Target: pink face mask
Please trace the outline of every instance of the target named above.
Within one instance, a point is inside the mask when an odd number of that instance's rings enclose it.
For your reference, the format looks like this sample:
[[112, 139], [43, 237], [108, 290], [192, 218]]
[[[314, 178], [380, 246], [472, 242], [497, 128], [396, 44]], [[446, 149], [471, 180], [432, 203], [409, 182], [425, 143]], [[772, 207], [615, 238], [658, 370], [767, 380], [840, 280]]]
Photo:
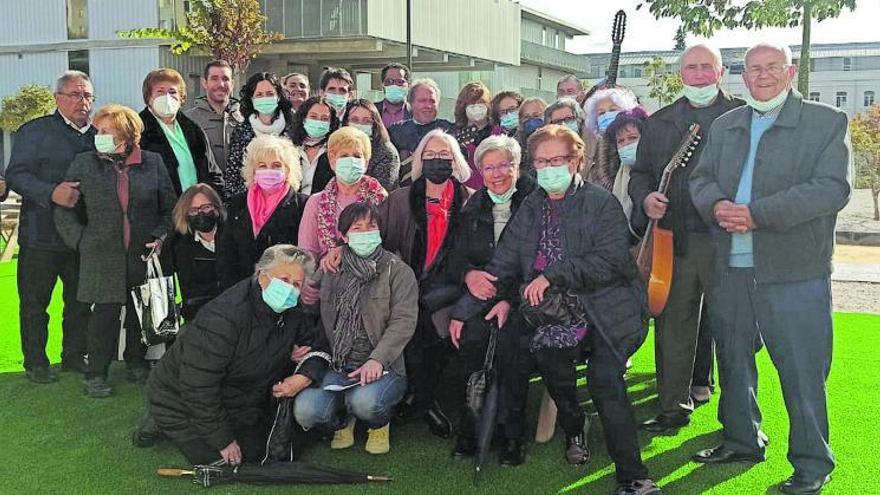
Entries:
[[268, 192], [273, 192], [279, 189], [283, 184], [285, 180], [285, 176], [283, 171], [279, 169], [259, 169], [255, 171], [254, 180], [259, 187]]

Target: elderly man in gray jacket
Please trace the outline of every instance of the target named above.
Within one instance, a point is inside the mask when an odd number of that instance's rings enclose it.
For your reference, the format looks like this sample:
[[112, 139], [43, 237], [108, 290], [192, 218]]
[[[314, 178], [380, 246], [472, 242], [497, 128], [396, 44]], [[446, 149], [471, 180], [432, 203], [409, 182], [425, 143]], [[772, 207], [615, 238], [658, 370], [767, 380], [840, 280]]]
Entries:
[[761, 43], [747, 50], [743, 77], [750, 94], [746, 96], [747, 106], [730, 111], [714, 122], [698, 166], [689, 180], [693, 202], [703, 218], [714, 226], [717, 277], [711, 296], [722, 393], [718, 415], [723, 427], [723, 444], [696, 454], [693, 460], [704, 463], [763, 462], [767, 437], [760, 431], [761, 417], [757, 402], [757, 373], [753, 345], [759, 331], [779, 376], [790, 422], [789, 457], [795, 474], [778, 487], [781, 492], [791, 494], [820, 494], [835, 464], [830, 446], [825, 384], [831, 366], [832, 336], [830, 278], [836, 216], [848, 201], [851, 190], [851, 157], [846, 113], [825, 105], [808, 101], [790, 87], [796, 72], [788, 47]]

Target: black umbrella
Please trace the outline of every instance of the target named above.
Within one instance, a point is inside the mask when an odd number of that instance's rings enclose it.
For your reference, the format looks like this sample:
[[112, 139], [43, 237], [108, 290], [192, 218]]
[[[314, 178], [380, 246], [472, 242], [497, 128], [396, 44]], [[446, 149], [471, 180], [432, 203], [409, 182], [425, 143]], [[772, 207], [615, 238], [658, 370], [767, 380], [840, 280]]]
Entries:
[[483, 465], [487, 456], [495, 430], [498, 405], [498, 393], [497, 374], [494, 368], [494, 360], [498, 334], [497, 324], [492, 323], [490, 327], [490, 336], [483, 368], [471, 374], [468, 380], [467, 389], [467, 407], [477, 429], [477, 450], [475, 458], [475, 469], [474, 484], [478, 485]]
[[174, 469], [158, 469], [159, 476], [170, 476], [177, 477], [189, 475], [193, 477], [193, 483], [209, 487], [217, 484], [238, 482], [242, 483], [264, 485], [287, 484], [349, 484], [369, 482], [392, 481], [389, 477], [368, 475], [339, 469], [322, 467], [299, 462], [277, 462], [264, 465], [242, 465], [238, 466], [198, 465], [194, 466], [192, 470]]

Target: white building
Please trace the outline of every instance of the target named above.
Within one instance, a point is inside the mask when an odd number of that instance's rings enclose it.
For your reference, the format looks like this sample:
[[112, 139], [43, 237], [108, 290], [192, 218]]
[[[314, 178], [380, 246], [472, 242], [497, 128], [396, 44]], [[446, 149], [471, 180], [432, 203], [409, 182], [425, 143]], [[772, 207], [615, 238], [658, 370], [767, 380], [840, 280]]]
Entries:
[[[851, 116], [874, 104], [880, 94], [880, 42], [864, 43], [822, 44], [813, 45], [811, 51], [810, 95], [804, 95], [813, 100], [836, 106], [844, 110]], [[660, 56], [666, 64], [667, 71], [677, 71], [680, 52], [672, 51], [653, 51], [649, 52], [629, 52], [621, 55], [618, 83], [633, 89], [643, 103], [651, 110], [657, 109], [658, 102], [648, 96], [647, 80], [643, 78], [644, 63]], [[723, 84], [724, 88], [739, 97], [747, 91], [742, 80], [744, 54], [747, 48], [729, 48], [721, 50], [724, 64], [727, 70]], [[590, 66], [589, 77], [595, 80], [603, 77], [608, 65], [609, 54], [587, 54]], [[800, 52], [800, 46], [790, 46], [796, 58]]]

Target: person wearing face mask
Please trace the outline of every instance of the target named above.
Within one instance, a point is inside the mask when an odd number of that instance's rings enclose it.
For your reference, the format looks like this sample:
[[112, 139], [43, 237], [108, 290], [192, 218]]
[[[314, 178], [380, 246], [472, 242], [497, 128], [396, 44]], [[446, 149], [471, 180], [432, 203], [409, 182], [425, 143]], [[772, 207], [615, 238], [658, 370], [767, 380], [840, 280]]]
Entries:
[[517, 132], [519, 127], [519, 108], [523, 101], [523, 97], [519, 92], [513, 91], [504, 91], [495, 95], [492, 99], [490, 106], [491, 111], [490, 115], [493, 125], [491, 135], [500, 135], [502, 134], [513, 137]]
[[344, 244], [343, 236], [336, 228], [341, 212], [349, 205], [358, 202], [364, 202], [374, 206], [380, 204], [387, 198], [388, 194], [377, 180], [366, 175], [367, 165], [371, 157], [371, 144], [369, 138], [361, 131], [353, 127], [347, 126], [336, 130], [328, 140], [328, 155], [330, 166], [335, 174], [323, 190], [310, 196], [306, 204], [299, 230], [298, 245], [314, 254], [316, 259], [320, 259], [330, 250]]
[[[331, 357], [330, 367], [319, 384], [302, 391], [296, 398], [294, 412], [297, 422], [305, 428], [321, 427], [335, 432], [330, 445], [332, 449], [344, 449], [353, 446], [355, 421], [365, 423], [368, 429], [366, 451], [372, 454], [384, 454], [390, 451], [389, 424], [393, 409], [404, 395], [408, 383], [403, 351], [415, 331], [418, 318], [418, 286], [412, 270], [397, 256], [383, 249], [380, 231], [381, 219], [375, 204], [356, 202], [346, 207], [339, 216], [338, 229], [344, 240], [339, 268], [335, 273], [329, 272], [320, 273], [316, 282], [320, 287], [320, 313]], [[329, 385], [355, 385], [339, 393], [322, 389]]]
[[520, 105], [518, 114], [519, 118], [519, 124], [516, 132], [514, 136], [521, 148], [522, 152], [522, 157], [520, 171], [521, 175], [531, 175], [533, 179], [535, 175], [528, 152], [527, 141], [530, 136], [538, 129], [544, 125], [544, 112], [548, 105], [543, 99], [536, 97], [526, 98]]
[[447, 291], [451, 296], [447, 304], [452, 304], [466, 291], [482, 300], [493, 301], [489, 310], [463, 322], [454, 320], [449, 330], [451, 341], [456, 351], [443, 371], [439, 394], [446, 410], [461, 411], [457, 438], [453, 456], [473, 456], [476, 449], [476, 431], [474, 420], [465, 409], [465, 387], [470, 374], [482, 368], [489, 340], [490, 325], [494, 323], [506, 331], [509, 313], [519, 300], [516, 289], [497, 291], [493, 283], [495, 278], [484, 271], [492, 257], [496, 247], [523, 202], [537, 185], [529, 174], [520, 176], [521, 149], [515, 139], [506, 136], [490, 136], [476, 148], [475, 159], [482, 174], [485, 186], [474, 193], [462, 210], [459, 231], [448, 262], [432, 284], [434, 292]]
[[311, 97], [303, 103], [295, 115], [292, 136], [292, 141], [298, 148], [300, 164], [303, 174], [303, 179], [299, 189], [302, 194], [310, 195], [320, 192], [334, 176], [334, 172], [331, 168], [327, 154], [327, 142], [331, 134], [341, 127], [336, 109], [321, 97]]
[[205, 305], [180, 333], [175, 343], [154, 368], [146, 387], [147, 413], [133, 433], [133, 443], [140, 447], [151, 446], [163, 439], [171, 440], [191, 464], [211, 464], [217, 461], [234, 466], [244, 463], [259, 463], [265, 455], [268, 436], [274, 417], [271, 407], [271, 397], [293, 397], [321, 378], [327, 367], [327, 355], [316, 351], [308, 355], [297, 365], [291, 361], [291, 349], [297, 344], [325, 350], [328, 346], [322, 329], [314, 324], [314, 318], [301, 309], [299, 294], [305, 282], [315, 272], [315, 263], [310, 254], [292, 245], [280, 244], [268, 248], [259, 258], [253, 274]]
[[[688, 180], [699, 162], [714, 121], [721, 115], [744, 104], [743, 100], [732, 96], [720, 88], [724, 70], [720, 53], [715, 47], [699, 44], [688, 48], [681, 55], [680, 72], [684, 85], [684, 96], [657, 111], [644, 122], [635, 163], [632, 168], [628, 189], [633, 206], [631, 224], [634, 231], [642, 236], [650, 219], [659, 220], [659, 226], [673, 231], [673, 281], [666, 308], [655, 320], [655, 353], [658, 382], [659, 410], [656, 416], [642, 425], [643, 429], [655, 433], [672, 433], [686, 425], [695, 406], [710, 400], [714, 386], [713, 369], [714, 354], [707, 298], [715, 255], [711, 240], [711, 224], [704, 221], [695, 207], [688, 189]], [[666, 195], [656, 192], [665, 168], [677, 149], [692, 123], [700, 124], [702, 138], [694, 150], [687, 166], [674, 172]]]
[[141, 331], [129, 290], [144, 283], [146, 264], [142, 257], [153, 251], [160, 252], [164, 242], [171, 229], [171, 213], [177, 198], [160, 154], [141, 150], [139, 145], [144, 126], [138, 114], [129, 108], [118, 105], [106, 105], [95, 114], [94, 125], [99, 132], [95, 137], [96, 151], [79, 154], [71, 164], [66, 177], [79, 182], [80, 200], [74, 208], [56, 208], [54, 212], [56, 226], [61, 237], [70, 248], [78, 250], [80, 260], [77, 300], [93, 306], [88, 325], [87, 340], [88, 363], [83, 392], [91, 398], [108, 398], [114, 391], [107, 382], [109, 366], [117, 350], [116, 341], [119, 334], [121, 311], [125, 307], [126, 316], [124, 324], [126, 337], [124, 356], [129, 380], [144, 383], [149, 369], [144, 357], [146, 348], [140, 341]]
[[723, 114], [713, 124], [700, 160], [688, 183], [695, 208], [710, 227], [716, 253], [709, 299], [710, 317], [718, 347], [719, 374], [722, 385], [719, 416], [724, 430], [721, 445], [699, 452], [692, 458], [699, 463], [762, 462], [766, 456], [767, 438], [761, 431], [761, 416], [756, 393], [758, 380], [753, 343], [759, 334], [773, 361], [783, 393], [790, 427], [787, 457], [795, 472], [777, 488], [784, 494], [821, 494], [836, 463], [830, 444], [826, 383], [831, 368], [833, 331], [830, 279], [837, 216], [852, 194], [852, 163], [847, 114], [838, 108], [806, 100], [792, 86], [797, 70], [788, 46], [761, 42], [745, 52], [743, 79], [748, 92], [746, 105]]
[[291, 140], [293, 133], [293, 115], [290, 101], [286, 96], [280, 82], [274, 74], [266, 72], [260, 72], [251, 76], [240, 92], [240, 108], [244, 120], [232, 133], [229, 156], [224, 174], [225, 194], [227, 199], [248, 189], [243, 177], [245, 153], [249, 144], [255, 137], [265, 135], [278, 136]]
[[380, 113], [373, 103], [365, 99], [356, 99], [349, 103], [348, 111], [342, 123], [343, 126], [351, 126], [365, 133], [370, 139], [372, 151], [371, 157], [368, 163], [366, 174], [378, 180], [387, 191], [393, 191], [399, 184], [400, 159], [397, 151], [391, 143]]
[[349, 100], [354, 97], [355, 92], [354, 85], [354, 81], [349, 73], [345, 69], [337, 68], [328, 68], [322, 74], [319, 84], [319, 94], [335, 111], [337, 116], [340, 120], [344, 117]]
[[224, 290], [253, 274], [254, 265], [266, 249], [275, 244], [296, 244], [301, 220], [307, 197], [297, 192], [302, 178], [296, 147], [286, 138], [261, 134], [251, 141], [246, 151], [246, 160], [242, 174], [248, 189], [228, 200], [228, 220], [218, 236], [216, 252], [218, 275], [221, 289]]
[[[496, 290], [503, 293], [506, 287], [517, 287], [522, 300], [499, 335], [497, 368], [500, 372], [500, 419], [505, 439], [500, 458], [509, 466], [525, 462], [523, 446], [525, 412], [530, 376], [537, 369], [558, 408], [558, 422], [564, 433], [564, 458], [568, 464], [581, 465], [589, 459], [584, 414], [576, 394], [577, 366], [585, 349], [589, 351], [586, 383], [602, 424], [607, 449], [616, 469], [617, 494], [655, 495], [660, 494], [640, 456], [637, 425], [624, 378], [626, 360], [642, 345], [647, 333], [644, 283], [640, 282], [637, 268], [629, 250], [628, 233], [620, 204], [608, 191], [583, 181], [578, 173], [584, 159], [585, 144], [578, 134], [563, 126], [550, 124], [535, 132], [529, 141], [539, 187], [523, 200], [515, 216], [509, 222], [485, 270]], [[452, 311], [452, 319], [463, 323], [487, 311], [496, 300], [465, 292]]]
[[463, 86], [459, 93], [455, 106], [455, 126], [451, 132], [462, 148], [472, 170], [471, 179], [465, 184], [470, 188], [475, 190], [483, 187], [481, 174], [476, 173], [474, 162], [474, 152], [479, 143], [492, 134], [490, 107], [492, 95], [489, 89], [481, 81], [472, 81]]
[[[470, 178], [471, 171], [454, 138], [441, 130], [437, 129], [426, 134], [417, 148], [413, 161], [413, 185], [396, 189], [380, 207], [383, 245], [387, 250], [398, 254], [416, 274], [422, 294], [426, 294], [428, 286], [448, 261], [460, 223], [459, 214], [469, 195], [468, 190], [463, 184]], [[434, 392], [451, 348], [446, 337], [448, 323], [438, 326], [432, 319], [433, 310], [427, 308], [423, 299], [420, 304], [418, 329], [406, 349], [406, 361], [408, 380], [408, 394], [398, 408], [398, 414], [406, 418], [423, 415], [434, 433], [447, 437], [451, 435], [451, 424], [434, 399]]]
[[397, 63], [391, 63], [383, 67], [380, 74], [383, 86], [383, 100], [376, 102], [376, 107], [381, 117], [382, 122], [388, 130], [393, 125], [412, 118], [410, 104], [406, 100], [411, 81], [411, 72], [407, 66]]
[[172, 213], [174, 232], [168, 241], [173, 268], [179, 282], [183, 303], [181, 313], [186, 321], [192, 320], [203, 305], [221, 293], [216, 262], [216, 246], [227, 215], [219, 195], [207, 184], [196, 184], [181, 195]]
[[603, 160], [603, 156], [613, 153], [616, 146], [616, 140], [606, 141], [605, 132], [618, 115], [622, 112], [631, 110], [639, 106], [636, 97], [632, 91], [625, 87], [617, 86], [598, 90], [583, 102], [585, 119], [582, 131], [582, 135], [588, 147], [585, 168], [582, 173], [586, 181], [600, 185], [610, 191], [615, 177], [613, 173], [609, 176], [610, 171], [616, 172], [616, 167], [599, 167], [599, 162]]
[[197, 183], [205, 183], [210, 185], [216, 190], [223, 190], [223, 173], [215, 161], [214, 154], [204, 130], [184, 113], [180, 111], [187, 98], [186, 84], [182, 76], [175, 69], [161, 68], [150, 72], [143, 81], [143, 99], [147, 107], [139, 113], [144, 125], [141, 147], [143, 150], [155, 152], [161, 155], [177, 195]]

